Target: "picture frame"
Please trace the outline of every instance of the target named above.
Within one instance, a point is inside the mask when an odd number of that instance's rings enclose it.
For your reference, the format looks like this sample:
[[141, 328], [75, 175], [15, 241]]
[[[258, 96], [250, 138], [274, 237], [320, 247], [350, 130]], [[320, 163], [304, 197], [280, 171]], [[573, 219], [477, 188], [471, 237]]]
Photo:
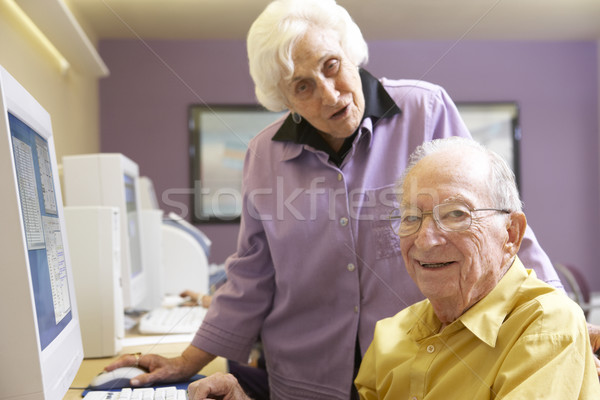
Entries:
[[[194, 104], [189, 107], [191, 186], [192, 221], [196, 223], [239, 223], [242, 206], [241, 188], [243, 164], [249, 141], [267, 126], [285, 115], [288, 111], [276, 113], [269, 111], [257, 105], [204, 105]], [[501, 155], [507, 162], [515, 174], [517, 184], [520, 190], [520, 142], [521, 134], [519, 122], [520, 111], [517, 102], [456, 102], [457, 108], [474, 139]]]
[[192, 186], [192, 221], [198, 223], [210, 223], [239, 222], [242, 204], [241, 192], [242, 172], [245, 154], [250, 140], [263, 129], [283, 116], [287, 112], [271, 112], [258, 105], [194, 105], [189, 106], [190, 153]]
[[506, 161], [513, 171], [519, 190], [521, 189], [520, 164], [520, 142], [521, 138], [520, 117], [520, 108], [516, 102], [457, 102], [456, 105], [461, 116], [474, 139], [485, 146], [489, 149], [497, 153]]

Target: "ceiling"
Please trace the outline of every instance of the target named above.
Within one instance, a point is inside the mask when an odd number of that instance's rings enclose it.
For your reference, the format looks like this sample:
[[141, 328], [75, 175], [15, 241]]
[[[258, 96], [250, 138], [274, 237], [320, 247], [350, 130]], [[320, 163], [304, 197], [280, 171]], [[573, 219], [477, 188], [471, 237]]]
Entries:
[[[345, 7], [360, 27], [367, 40], [600, 40], [600, 0], [338, 0], [338, 4]], [[91, 37], [96, 39], [119, 38], [158, 39], [236, 39], [243, 40], [252, 22], [271, 0], [64, 0]]]

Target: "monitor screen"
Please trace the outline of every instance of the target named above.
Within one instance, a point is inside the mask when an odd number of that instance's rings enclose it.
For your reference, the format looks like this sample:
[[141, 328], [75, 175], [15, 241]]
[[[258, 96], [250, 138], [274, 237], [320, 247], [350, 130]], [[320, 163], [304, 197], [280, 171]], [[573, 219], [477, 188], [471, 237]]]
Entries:
[[9, 124], [12, 136], [13, 149], [23, 222], [25, 230], [35, 306], [42, 351], [56, 338], [72, 318], [72, 309], [68, 286], [68, 278], [60, 224], [58, 218], [56, 198], [47, 140], [40, 136], [20, 120], [9, 113]]
[[135, 178], [129, 174], [124, 174], [124, 180], [125, 200], [127, 216], [127, 225], [129, 240], [130, 253], [131, 271], [130, 271], [132, 278], [138, 275], [142, 272], [141, 247], [141, 242], [139, 220], [139, 213], [136, 193]]
[[4, 193], [0, 197], [0, 219], [2, 223], [0, 247], [3, 257], [3, 276], [0, 282], [0, 290], [4, 299], [0, 304], [0, 317], [3, 327], [0, 331], [0, 353], [2, 357], [0, 368], [0, 398], [29, 399], [62, 398], [73, 381], [83, 358], [83, 350], [67, 241], [53, 137], [49, 115], [16, 80], [0, 67], [0, 181]]

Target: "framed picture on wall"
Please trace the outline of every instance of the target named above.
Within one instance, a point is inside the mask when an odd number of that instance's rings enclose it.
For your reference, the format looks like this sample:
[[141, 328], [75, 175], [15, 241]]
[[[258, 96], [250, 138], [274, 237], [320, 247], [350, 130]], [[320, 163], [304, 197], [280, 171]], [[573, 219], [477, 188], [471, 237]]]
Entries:
[[457, 102], [456, 104], [460, 114], [474, 139], [502, 156], [514, 172], [519, 189], [521, 189], [520, 174], [520, 144], [521, 132], [519, 122], [519, 108], [517, 103], [513, 102], [499, 102], [465, 103]]
[[[193, 223], [239, 222], [242, 206], [241, 186], [243, 164], [249, 141], [264, 128], [283, 116], [286, 112], [274, 113], [255, 105], [191, 105], [189, 109], [190, 153], [191, 164]], [[475, 140], [500, 154], [513, 169], [520, 188], [519, 140], [520, 136], [518, 104], [512, 102], [484, 103], [464, 103], [456, 103], [459, 111]]]
[[193, 222], [238, 222], [241, 214], [242, 200], [241, 193], [242, 171], [245, 155], [250, 140], [264, 128], [284, 115], [284, 111], [280, 113], [271, 112], [257, 105], [191, 105], [189, 109], [189, 126], [191, 141], [190, 153], [191, 158]]

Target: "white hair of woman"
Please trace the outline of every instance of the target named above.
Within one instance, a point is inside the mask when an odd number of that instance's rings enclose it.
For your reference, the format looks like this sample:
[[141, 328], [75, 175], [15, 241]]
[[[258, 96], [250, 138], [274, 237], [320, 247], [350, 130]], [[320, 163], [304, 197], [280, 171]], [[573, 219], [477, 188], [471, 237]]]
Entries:
[[279, 88], [282, 79], [290, 79], [294, 70], [294, 66], [292, 58], [292, 50], [294, 46], [304, 35], [310, 29], [334, 30], [338, 35], [341, 46], [350, 61], [354, 63], [357, 67], [365, 64], [368, 60], [368, 47], [359, 28], [344, 8], [336, 4], [335, 0], [276, 0], [269, 4], [252, 25], [247, 36], [247, 46], [250, 74], [254, 82], [256, 96], [259, 102], [266, 108], [272, 111], [281, 111], [286, 109], [286, 101]]

